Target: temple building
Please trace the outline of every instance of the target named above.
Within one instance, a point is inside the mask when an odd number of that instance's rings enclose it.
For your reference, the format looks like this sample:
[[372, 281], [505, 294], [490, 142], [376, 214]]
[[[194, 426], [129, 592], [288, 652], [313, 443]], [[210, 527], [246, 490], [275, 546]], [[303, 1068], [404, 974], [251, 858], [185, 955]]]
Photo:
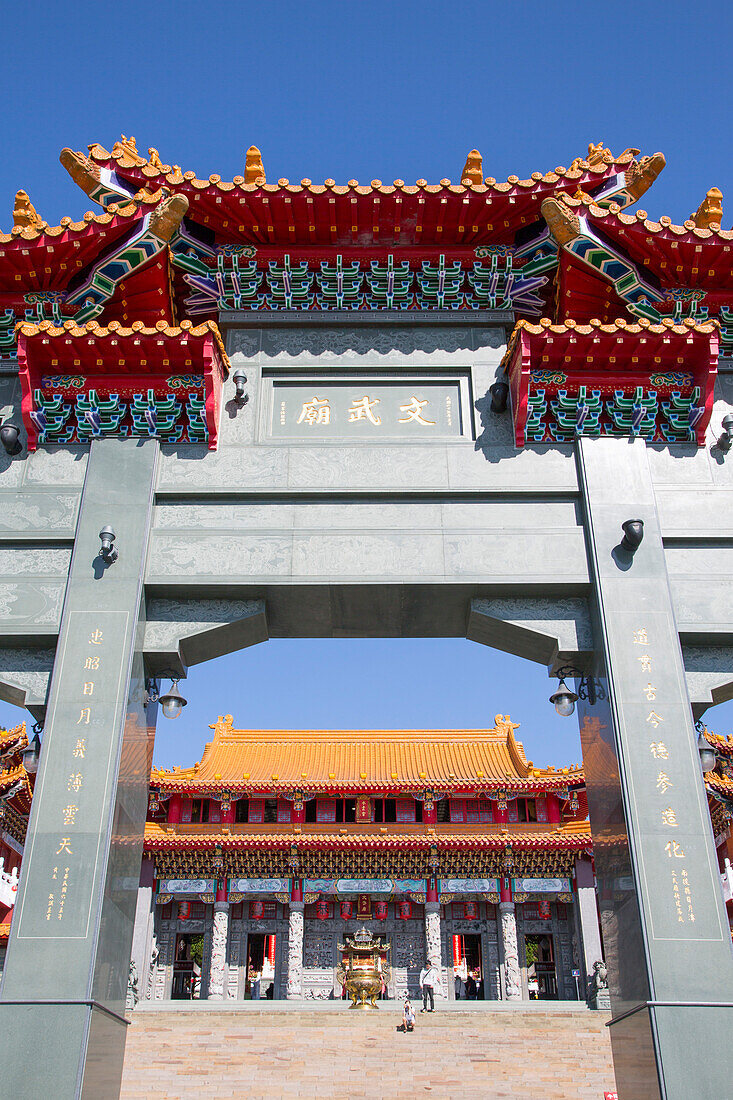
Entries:
[[140, 996], [152, 999], [193, 996], [239, 999], [253, 995], [309, 999], [341, 996], [335, 976], [343, 936], [365, 923], [390, 941], [392, 976], [386, 996], [417, 995], [419, 972], [427, 956], [440, 967], [442, 997], [475, 996], [488, 999], [540, 997], [577, 999], [593, 961], [601, 955], [583, 774], [579, 768], [539, 769], [527, 760], [509, 717], [498, 716], [493, 730], [271, 731], [233, 729], [232, 716], [220, 717], [199, 764], [187, 769], [153, 770], [135, 943], [143, 959], [156, 957]]
[[27, 826], [33, 791], [34, 774], [27, 770], [24, 761], [24, 753], [29, 747], [25, 724], [21, 724], [9, 730], [0, 730], [0, 973], [4, 961], [17, 889]]

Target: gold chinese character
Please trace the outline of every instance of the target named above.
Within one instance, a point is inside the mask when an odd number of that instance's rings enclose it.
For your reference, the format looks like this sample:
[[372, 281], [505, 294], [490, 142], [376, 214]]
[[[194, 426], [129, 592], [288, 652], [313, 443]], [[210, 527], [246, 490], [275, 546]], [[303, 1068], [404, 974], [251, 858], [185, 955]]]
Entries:
[[330, 424], [330, 417], [331, 411], [328, 399], [320, 399], [314, 396], [311, 402], [303, 403], [300, 416], [297, 421], [298, 424], [305, 422], [309, 426], [320, 424], [326, 425]]
[[642, 667], [642, 671], [650, 673], [652, 669], [652, 658], [648, 655], [644, 655], [636, 659], [640, 661]]
[[86, 739], [77, 739], [76, 745], [73, 751], [73, 756], [80, 758], [85, 758], [86, 743]]
[[75, 824], [75, 816], [78, 811], [78, 806], [69, 803], [62, 811], [64, 818], [64, 825], [71, 825]]
[[103, 637], [103, 632], [98, 629], [92, 632], [89, 639], [89, 644], [93, 644], [97, 645], [101, 644]]
[[646, 722], [651, 724], [657, 729], [658, 725], [664, 721], [664, 719], [653, 711], [651, 711], [646, 720]]
[[83, 777], [82, 773], [73, 773], [68, 777], [67, 790], [79, 791], [83, 783]]
[[670, 806], [666, 809], [662, 810], [661, 816], [663, 825], [674, 827], [678, 827], [678, 822], [676, 817], [676, 813]]
[[84, 666], [85, 670], [99, 670], [100, 657], [96, 655], [87, 657]]
[[660, 741], [650, 743], [650, 750], [655, 759], [669, 759], [669, 754], [668, 749], [664, 743]]
[[656, 689], [649, 682], [644, 690], [646, 697], [648, 701], [652, 701], [656, 699]]
[[60, 846], [57, 850], [56, 854], [59, 854], [64, 851], [69, 854], [73, 854], [73, 853], [69, 845], [70, 843], [70, 837], [61, 838]]
[[398, 423], [405, 423], [413, 421], [428, 426], [434, 426], [435, 422], [428, 421], [422, 417], [422, 411], [428, 404], [428, 400], [420, 401], [413, 395], [409, 404], [400, 406], [400, 410], [408, 415], [399, 419]]
[[656, 783], [657, 788], [662, 794], [672, 787], [673, 785], [667, 774], [662, 771], [660, 771], [657, 778]]
[[665, 850], [667, 853], [669, 858], [685, 858], [685, 854], [681, 848], [680, 845], [675, 842], [668, 842], [665, 846]]
[[83, 694], [88, 695], [92, 695], [94, 688], [94, 682], [85, 682], [83, 685]]
[[90, 708], [81, 708], [80, 716], [76, 724], [89, 724], [90, 718]]
[[352, 423], [360, 420], [367, 419], [377, 426], [381, 425], [381, 418], [375, 416], [373, 410], [376, 404], [380, 403], [380, 399], [375, 399], [371, 400], [366, 396], [360, 399], [352, 399], [352, 407], [349, 411], [348, 422]]
[[640, 629], [634, 632], [634, 644], [647, 645], [649, 641], [646, 629]]

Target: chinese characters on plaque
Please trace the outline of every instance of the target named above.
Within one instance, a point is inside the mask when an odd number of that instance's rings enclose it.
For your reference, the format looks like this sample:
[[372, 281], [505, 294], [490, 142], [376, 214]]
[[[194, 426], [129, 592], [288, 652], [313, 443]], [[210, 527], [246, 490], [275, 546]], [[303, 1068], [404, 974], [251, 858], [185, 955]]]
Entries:
[[314, 440], [338, 438], [344, 440], [423, 439], [461, 436], [462, 385], [460, 381], [414, 380], [403, 383], [365, 380], [353, 382], [315, 380], [308, 384], [277, 380], [273, 384], [272, 436]]
[[662, 706], [654, 707], [657, 696], [654, 677], [654, 639], [645, 628], [641, 627], [633, 631], [633, 644], [640, 649], [636, 657], [640, 675], [638, 689], [645, 700], [647, 751], [653, 763], [653, 787], [645, 793], [653, 807], [657, 826], [661, 827], [662, 851], [677, 924], [694, 923], [696, 919], [691, 886], [688, 875], [685, 846], [673, 833], [680, 825], [675, 781], [670, 774], [674, 775], [678, 764], [664, 739], [663, 730], [667, 719]]

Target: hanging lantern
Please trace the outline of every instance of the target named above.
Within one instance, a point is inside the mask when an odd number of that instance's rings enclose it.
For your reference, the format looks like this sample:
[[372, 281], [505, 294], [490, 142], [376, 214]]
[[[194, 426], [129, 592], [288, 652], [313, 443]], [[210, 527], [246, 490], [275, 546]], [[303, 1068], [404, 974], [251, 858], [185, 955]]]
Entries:
[[551, 913], [550, 902], [546, 900], [541, 900], [538, 904], [538, 910], [539, 918], [543, 920], [547, 920], [551, 919]]
[[318, 900], [316, 907], [316, 917], [320, 920], [326, 920], [330, 918], [330, 904], [328, 900], [324, 898]]
[[398, 903], [397, 910], [397, 915], [399, 919], [404, 920], [410, 919], [412, 915], [412, 906], [410, 900], [403, 900]]
[[149, 796], [149, 812], [155, 813], [159, 810], [160, 806], [160, 800], [159, 802], [158, 792], [151, 790]]
[[474, 920], [478, 918], [478, 904], [474, 901], [466, 901], [464, 904], [464, 918], [467, 920]]
[[348, 920], [352, 919], [354, 906], [352, 901], [345, 900], [340, 903], [340, 915], [343, 920]]
[[264, 902], [260, 900], [253, 900], [250, 903], [249, 911], [250, 910], [250, 919], [260, 920], [264, 918], [265, 910]]
[[188, 920], [190, 917], [191, 905], [191, 901], [178, 902], [178, 920]]
[[570, 812], [574, 815], [578, 813], [579, 807], [579, 803], [578, 794], [577, 790], [573, 790], [570, 795], [569, 808]]
[[388, 915], [388, 903], [384, 900], [377, 900], [374, 904], [374, 917], [378, 920], [386, 920]]

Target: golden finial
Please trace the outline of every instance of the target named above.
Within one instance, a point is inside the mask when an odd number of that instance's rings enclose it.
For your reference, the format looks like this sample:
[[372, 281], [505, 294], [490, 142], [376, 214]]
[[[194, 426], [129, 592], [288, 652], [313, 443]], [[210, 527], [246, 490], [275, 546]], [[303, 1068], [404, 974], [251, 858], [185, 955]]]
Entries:
[[149, 157], [149, 164], [156, 169], [162, 169], [162, 164], [158, 150], [151, 146], [148, 151]]
[[463, 169], [461, 175], [461, 182], [463, 183], [467, 180], [471, 185], [483, 184], [483, 179], [482, 156], [476, 148], [469, 152]]
[[717, 186], [708, 190], [706, 197], [692, 216], [697, 228], [705, 229], [720, 228], [723, 213], [722, 204], [722, 192]]
[[20, 190], [16, 193], [13, 214], [13, 221], [14, 227], [26, 228], [33, 227], [39, 228], [43, 226], [44, 222], [37, 213], [29, 198], [28, 194], [24, 190]]
[[262, 161], [261, 152], [256, 146], [252, 145], [246, 152], [245, 175], [245, 183], [250, 184], [261, 182], [266, 182], [266, 176]]

